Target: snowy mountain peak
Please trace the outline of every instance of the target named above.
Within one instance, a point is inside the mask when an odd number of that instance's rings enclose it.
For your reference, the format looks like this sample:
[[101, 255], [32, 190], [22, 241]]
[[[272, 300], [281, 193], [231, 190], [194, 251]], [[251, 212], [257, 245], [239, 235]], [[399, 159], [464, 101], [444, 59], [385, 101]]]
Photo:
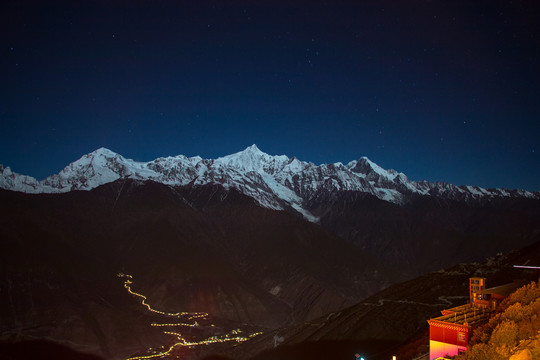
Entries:
[[12, 173], [11, 168], [8, 166], [4, 168], [4, 167], [1, 163], [0, 165], [0, 173], [7, 175], [11, 175]]
[[237, 153], [228, 156], [236, 155], [241, 156], [239, 155], [246, 156], [250, 156], [256, 158], [264, 157], [266, 156], [270, 156], [270, 155], [262, 151], [258, 148], [256, 144], [254, 144]]
[[238, 156], [236, 157], [249, 158], [247, 157], [254, 158], [261, 158], [270, 156], [270, 155], [262, 151], [258, 148], [256, 144], [254, 144], [239, 152], [226, 156], [224, 157]]
[[234, 188], [256, 200], [260, 205], [272, 209], [293, 209], [303, 215], [308, 220], [316, 222], [317, 218], [311, 213], [314, 203], [322, 198], [332, 198], [334, 192], [351, 191], [366, 193], [387, 201], [404, 205], [413, 194], [446, 198], [461, 201], [472, 201], [480, 199], [502, 197], [523, 197], [540, 199], [540, 193], [533, 193], [521, 190], [486, 189], [469, 186], [456, 186], [451, 184], [410, 181], [404, 174], [391, 169], [387, 171], [366, 157], [350, 162], [345, 166], [341, 163], [317, 165], [282, 155], [267, 155], [254, 144], [239, 152], [216, 159], [203, 159], [198, 156], [188, 158], [182, 155], [156, 159], [147, 163], [133, 161], [105, 148], [100, 148], [84, 156], [65, 167], [59, 174], [50, 176], [42, 181], [13, 172], [9, 167], [0, 166], [0, 188], [30, 193], [57, 193], [75, 190], [89, 190], [121, 178], [129, 178], [141, 180], [150, 180], [169, 185], [188, 185], [219, 184], [227, 188]]
[[100, 156], [113, 157], [120, 154], [118, 154], [116, 153], [107, 148], [103, 147], [101, 147], [86, 155]]
[[252, 145], [248, 147], [243, 151], [247, 151], [255, 153], [259, 153], [264, 154], [258, 147], [256, 144], [252, 144]]
[[350, 169], [352, 171], [359, 174], [368, 175], [374, 172], [379, 174], [384, 173], [384, 170], [366, 157], [361, 157], [359, 160], [349, 163]]
[[267, 170], [273, 171], [267, 168], [274, 164], [276, 160], [281, 162], [289, 158], [282, 156], [271, 156], [263, 152], [254, 144], [242, 151], [216, 159], [215, 164], [225, 167], [229, 167], [237, 170], [244, 171], [264, 172]]
[[0, 165], [0, 188], [22, 192], [32, 193], [43, 192], [41, 185], [35, 178], [23, 175], [13, 172], [9, 166], [4, 167], [3, 165]]

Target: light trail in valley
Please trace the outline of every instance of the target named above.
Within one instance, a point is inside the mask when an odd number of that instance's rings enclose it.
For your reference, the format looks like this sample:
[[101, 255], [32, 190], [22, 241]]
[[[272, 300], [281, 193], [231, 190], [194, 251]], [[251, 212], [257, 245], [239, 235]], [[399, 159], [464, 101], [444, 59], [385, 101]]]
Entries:
[[202, 341], [195, 342], [191, 342], [187, 341], [183, 338], [181, 334], [173, 332], [163, 332], [167, 334], [176, 336], [179, 341], [178, 345], [187, 346], [191, 347], [192, 346], [207, 345], [215, 343], [223, 343], [232, 341], [241, 342], [247, 341], [251, 338], [263, 333], [261, 332], [254, 333], [247, 336], [229, 336], [232, 335], [238, 335], [242, 332], [238, 329], [232, 331], [231, 334], [227, 334], [220, 337], [216, 336], [211, 337]]
[[128, 291], [131, 294], [141, 298], [141, 303], [150, 311], [162, 315], [173, 317], [178, 317], [183, 316], [190, 315], [190, 319], [203, 317], [202, 318], [208, 317], [208, 313], [190, 313], [186, 312], [168, 313], [161, 311], [153, 309], [147, 302], [146, 304], [147, 297], [139, 293], [135, 292], [131, 289], [132, 280], [132, 276], [128, 274], [119, 273], [117, 276], [121, 278], [127, 278], [124, 282], [124, 286]]
[[171, 327], [179, 326], [192, 327], [197, 327], [200, 325], [196, 322], [192, 324], [182, 323], [152, 323], [151, 326], [156, 327], [166, 327], [164, 326]]
[[[177, 341], [166, 350], [155, 354], [131, 357], [125, 360], [136, 360], [162, 358], [172, 355], [173, 350], [178, 347], [188, 347], [190, 348], [198, 346], [229, 342], [234, 342], [238, 343], [246, 341], [258, 335], [262, 334], [262, 332], [256, 332], [245, 336], [239, 335], [243, 332], [239, 329], [236, 329], [227, 334], [219, 336], [212, 336], [206, 339], [199, 341], [187, 341], [181, 333], [170, 331], [163, 331], [164, 334], [175, 336]], [[159, 315], [168, 317], [185, 318], [189, 321], [197, 319], [207, 320], [209, 314], [204, 312], [199, 312], [195, 313], [185, 312], [170, 313], [154, 309], [148, 303], [145, 295], [136, 292], [130, 287], [133, 283], [133, 277], [128, 274], [119, 273], [117, 276], [124, 279], [124, 286], [130, 294], [137, 297], [141, 300], [141, 304], [146, 307], [148, 311]], [[197, 320], [192, 323], [181, 322], [169, 323], [151, 323], [150, 326], [157, 327], [192, 327], [190, 328], [201, 327]], [[209, 327], [216, 327], [212, 323]]]

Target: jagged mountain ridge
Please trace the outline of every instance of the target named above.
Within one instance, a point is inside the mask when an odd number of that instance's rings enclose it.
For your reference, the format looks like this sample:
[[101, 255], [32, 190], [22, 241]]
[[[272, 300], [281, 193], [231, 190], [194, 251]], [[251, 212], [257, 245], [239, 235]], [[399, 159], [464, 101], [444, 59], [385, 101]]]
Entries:
[[521, 190], [487, 189], [475, 186], [460, 186], [444, 183], [433, 183], [425, 181], [412, 181], [404, 174], [391, 169], [385, 170], [366, 157], [345, 164], [339, 163], [317, 165], [283, 155], [272, 156], [260, 151], [255, 144], [240, 152], [215, 159], [204, 159], [198, 156], [189, 158], [183, 155], [173, 157], [159, 158], [149, 162], [135, 162], [105, 148], [101, 148], [80, 158], [66, 167], [58, 174], [52, 175], [43, 180], [39, 181], [34, 178], [12, 172], [9, 167], [0, 166], [0, 188], [27, 193], [59, 193], [77, 190], [89, 190], [125, 177], [140, 180], [149, 180], [168, 185], [196, 185], [219, 184], [226, 188], [235, 188], [245, 194], [254, 198], [261, 206], [275, 210], [294, 209], [312, 222], [317, 222], [319, 218], [312, 214], [309, 204], [323, 193], [331, 193], [347, 191], [366, 193], [386, 201], [403, 205], [411, 195], [425, 195], [460, 201], [471, 201], [494, 198], [506, 198], [519, 197], [540, 199], [540, 193]]

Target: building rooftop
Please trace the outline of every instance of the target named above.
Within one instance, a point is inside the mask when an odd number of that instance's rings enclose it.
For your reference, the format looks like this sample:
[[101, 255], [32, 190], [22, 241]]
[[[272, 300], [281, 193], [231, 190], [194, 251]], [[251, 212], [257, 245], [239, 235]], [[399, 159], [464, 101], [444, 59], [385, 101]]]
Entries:
[[430, 321], [436, 320], [437, 321], [459, 325], [472, 326], [482, 322], [488, 320], [490, 316], [490, 311], [483, 308], [476, 307], [471, 304], [467, 304], [448, 309], [445, 310], [443, 315], [436, 318], [432, 318]]

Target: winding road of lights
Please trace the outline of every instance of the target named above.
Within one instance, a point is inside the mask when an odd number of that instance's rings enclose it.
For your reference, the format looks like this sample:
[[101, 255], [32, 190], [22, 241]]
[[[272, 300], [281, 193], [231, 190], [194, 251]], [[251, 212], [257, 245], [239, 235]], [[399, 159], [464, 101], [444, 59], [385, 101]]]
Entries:
[[[212, 344], [229, 342], [233, 341], [238, 343], [246, 341], [258, 335], [262, 334], [262, 332], [258, 332], [245, 336], [241, 336], [242, 330], [236, 329], [227, 334], [220, 336], [213, 336], [201, 341], [192, 342], [183, 338], [182, 334], [175, 332], [167, 331], [163, 331], [163, 333], [177, 337], [177, 342], [170, 346], [168, 350], [155, 354], [143, 356], [139, 356], [131, 357], [125, 360], [133, 360], [159, 358], [170, 355], [174, 348], [181, 346], [186, 347], [192, 347]], [[194, 313], [185, 312], [169, 313], [153, 309], [147, 302], [147, 297], [130, 289], [133, 282], [133, 277], [128, 274], [120, 273], [116, 275], [120, 278], [125, 278], [124, 282], [124, 286], [129, 293], [141, 299], [141, 304], [145, 306], [149, 311], [163, 316], [180, 318], [185, 317], [189, 321], [197, 319], [206, 319], [209, 314], [204, 312]], [[175, 327], [179, 326], [186, 327], [197, 327], [201, 325], [195, 320], [193, 323], [178, 322], [176, 323], [151, 323], [150, 326], [157, 327]], [[213, 323], [211, 327], [215, 326]]]

